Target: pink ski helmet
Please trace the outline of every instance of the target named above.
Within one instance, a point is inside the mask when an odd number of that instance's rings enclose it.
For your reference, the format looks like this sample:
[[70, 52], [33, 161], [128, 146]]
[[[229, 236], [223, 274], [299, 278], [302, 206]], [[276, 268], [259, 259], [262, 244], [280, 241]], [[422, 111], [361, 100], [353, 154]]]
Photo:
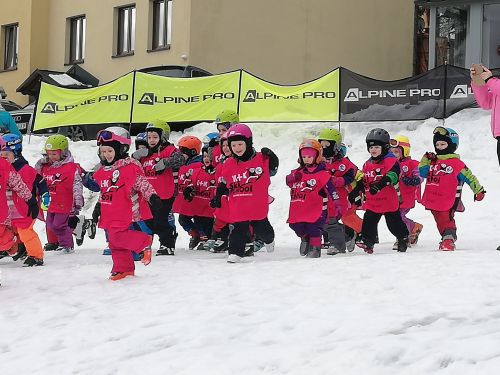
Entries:
[[248, 125], [241, 123], [239, 123], [234, 125], [229, 129], [227, 133], [227, 137], [229, 141], [239, 139], [251, 140], [252, 138], [252, 134], [251, 130], [248, 126]]

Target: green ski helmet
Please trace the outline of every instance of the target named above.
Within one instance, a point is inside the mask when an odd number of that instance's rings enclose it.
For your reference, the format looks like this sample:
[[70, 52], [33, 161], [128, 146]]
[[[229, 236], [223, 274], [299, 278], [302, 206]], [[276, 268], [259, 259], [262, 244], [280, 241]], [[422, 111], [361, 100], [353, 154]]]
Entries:
[[320, 131], [318, 137], [318, 141], [326, 141], [330, 142], [330, 146], [323, 148], [323, 154], [325, 158], [330, 158], [337, 154], [341, 151], [342, 137], [341, 133], [337, 130], [332, 128], [325, 128]]
[[215, 120], [215, 122], [217, 126], [222, 125], [227, 129], [228, 129], [233, 125], [237, 123], [239, 123], [239, 116], [235, 111], [231, 110], [224, 110], [218, 114]]
[[69, 143], [67, 137], [61, 134], [56, 134], [48, 137], [45, 143], [44, 150], [47, 151], [52, 151], [59, 150], [64, 153], [68, 150]]
[[156, 120], [149, 122], [146, 127], [146, 132], [150, 132], [153, 131], [159, 134], [160, 138], [162, 142], [166, 142], [169, 140], [170, 132], [171, 132], [169, 124], [165, 121], [164, 120], [156, 119]]

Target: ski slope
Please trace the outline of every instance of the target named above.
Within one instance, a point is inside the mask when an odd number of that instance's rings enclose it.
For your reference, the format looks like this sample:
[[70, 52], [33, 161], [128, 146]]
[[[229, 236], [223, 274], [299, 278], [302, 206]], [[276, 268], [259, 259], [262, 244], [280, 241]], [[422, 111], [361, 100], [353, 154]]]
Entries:
[[[174, 374], [178, 375], [319, 374], [498, 374], [500, 366], [500, 252], [495, 250], [500, 243], [498, 212], [500, 208], [500, 173], [496, 156], [496, 143], [490, 135], [488, 112], [467, 109], [447, 120], [446, 126], [456, 129], [460, 136], [459, 153], [488, 192], [483, 202], [473, 202], [473, 193], [465, 186], [463, 197], [467, 212], [456, 215], [459, 236], [456, 252], [437, 252], [439, 236], [431, 215], [419, 206], [408, 215], [425, 225], [418, 246], [400, 254], [391, 250], [394, 240], [381, 220], [380, 243], [371, 256], [358, 249], [349, 254], [311, 259], [301, 258], [298, 253], [299, 241], [286, 224], [289, 194], [283, 178], [296, 164], [298, 145], [304, 137], [315, 136], [324, 124], [252, 124], [255, 147], [271, 147], [281, 159], [280, 171], [272, 180], [271, 194], [276, 198], [270, 209], [270, 219], [276, 230], [276, 252], [269, 254], [260, 252], [246, 264], [226, 264], [225, 255], [186, 250], [189, 237], [181, 231], [176, 257], [155, 257], [148, 267], [137, 262], [136, 277], [116, 282], [108, 281], [112, 258], [100, 255], [106, 242], [101, 230], [94, 241], [87, 239], [75, 254], [46, 253], [45, 267], [25, 268], [9, 259], [1, 259], [2, 284], [0, 291], [0, 374]], [[419, 159], [423, 152], [432, 150], [432, 129], [441, 122], [432, 118], [424, 122], [371, 124], [361, 123], [342, 125], [349, 156], [359, 167], [368, 156], [364, 139], [369, 129], [382, 125], [393, 135], [404, 134], [410, 137], [413, 156]], [[98, 162], [97, 149], [93, 141], [70, 144], [76, 160], [88, 169]], [[24, 153], [33, 164], [38, 157], [45, 139], [33, 136]], [[201, 124], [188, 132], [200, 137], [214, 130], [214, 124]], [[96, 198], [86, 192], [88, 216]], [[43, 226], [38, 222], [39, 233], [45, 242]], [[172, 140], [177, 140], [181, 134], [172, 134]]]

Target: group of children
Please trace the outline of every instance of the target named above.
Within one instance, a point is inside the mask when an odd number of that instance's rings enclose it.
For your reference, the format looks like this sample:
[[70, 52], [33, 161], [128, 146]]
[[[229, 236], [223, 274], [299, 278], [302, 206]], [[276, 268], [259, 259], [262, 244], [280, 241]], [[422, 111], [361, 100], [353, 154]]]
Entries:
[[[83, 205], [83, 185], [101, 194], [91, 217], [105, 232], [113, 262], [110, 279], [117, 280], [134, 275], [134, 258], [146, 265], [151, 262], [153, 234], [159, 237], [160, 246], [155, 255], [175, 255], [177, 233], [171, 214], [177, 212], [179, 225], [190, 235], [189, 248], [217, 252], [228, 251], [228, 262], [237, 264], [264, 246], [268, 252], [274, 251], [274, 230], [267, 217], [272, 198], [269, 194], [271, 179], [277, 172], [280, 160], [268, 147], [255, 151], [251, 127], [239, 122], [238, 113], [224, 110], [216, 119], [217, 133], [210, 133], [203, 140], [191, 135], [182, 136], [176, 146], [169, 141], [170, 127], [165, 121], [157, 120], [147, 124], [146, 132], [138, 135], [135, 141], [136, 150], [129, 156], [131, 137], [122, 127], [110, 127], [98, 133], [97, 141], [100, 164], [93, 172], [86, 173], [72, 158], [66, 137], [58, 134], [48, 137], [42, 157], [33, 169], [22, 156], [22, 138], [12, 134], [4, 135], [0, 145], [0, 179], [0, 217], [0, 256], [25, 257], [25, 266], [43, 265], [43, 248], [33, 227], [36, 217], [46, 220], [48, 243], [45, 248], [70, 253], [74, 251], [72, 233]], [[460, 199], [463, 182], [469, 183], [477, 201], [484, 198], [485, 191], [455, 152], [458, 146], [458, 134], [451, 129], [438, 126], [434, 131], [434, 152], [427, 152], [419, 162], [410, 158], [410, 142], [406, 136], [391, 137], [387, 131], [379, 128], [371, 130], [366, 137], [367, 152], [371, 155], [360, 170], [348, 159], [340, 131], [330, 128], [321, 129], [317, 139], [306, 139], [298, 147], [298, 167], [285, 177], [290, 190], [289, 225], [300, 239], [299, 251], [302, 256], [318, 258], [325, 247], [328, 256], [352, 251], [355, 244], [371, 254], [378, 239], [377, 223], [384, 215], [390, 232], [397, 238], [393, 249], [402, 252], [416, 243], [423, 226], [406, 217], [418, 201], [432, 212], [442, 238], [439, 246], [440, 250], [454, 250], [456, 237], [455, 212], [464, 210]], [[419, 188], [425, 178], [427, 182], [422, 197]], [[363, 219], [357, 215], [357, 210], [364, 210]], [[47, 211], [45, 219], [38, 210]]]

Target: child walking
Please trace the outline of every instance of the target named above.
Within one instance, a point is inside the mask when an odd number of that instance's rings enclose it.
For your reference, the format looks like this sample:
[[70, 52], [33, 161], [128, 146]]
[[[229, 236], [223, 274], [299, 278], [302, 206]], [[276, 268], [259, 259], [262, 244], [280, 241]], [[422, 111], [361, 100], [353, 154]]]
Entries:
[[226, 160], [222, 169], [222, 182], [218, 185], [215, 196], [211, 201], [211, 207], [220, 208], [223, 195], [228, 195], [229, 221], [234, 226], [229, 236], [228, 257], [227, 262], [232, 263], [242, 262], [245, 255], [245, 248], [251, 224], [255, 235], [264, 242], [268, 252], [274, 251], [274, 230], [267, 217], [269, 208], [269, 197], [268, 192], [271, 174], [275, 174], [279, 165], [279, 161], [276, 155], [269, 148], [262, 148], [260, 152], [256, 152], [253, 146], [252, 132], [246, 124], [235, 124], [229, 129], [227, 137], [233, 157]]
[[366, 139], [367, 149], [371, 157], [364, 163], [363, 170], [364, 177], [362, 183], [358, 184], [351, 194], [356, 195], [360, 190], [364, 190], [365, 200], [364, 205], [365, 213], [363, 219], [361, 238], [356, 244], [367, 253], [371, 254], [378, 237], [378, 224], [382, 216], [384, 216], [389, 230], [398, 240], [398, 252], [405, 252], [407, 248], [409, 232], [401, 217], [399, 210], [399, 195], [395, 187], [399, 182], [400, 167], [396, 157], [390, 151], [390, 135], [385, 129], [375, 128], [368, 133]]
[[[291, 190], [291, 197], [288, 222], [291, 229], [301, 238], [300, 255], [310, 258], [317, 258], [321, 256], [321, 244], [322, 232], [327, 220], [327, 216], [337, 220], [340, 216], [337, 208], [335, 217], [328, 210], [328, 204], [331, 199], [338, 208], [338, 197], [331, 179], [332, 175], [325, 166], [322, 160], [322, 146], [318, 141], [310, 139], [301, 143], [299, 147], [299, 159], [300, 167], [293, 170], [286, 178], [286, 182]], [[343, 226], [341, 234], [345, 241]]]
[[170, 130], [168, 123], [162, 120], [156, 120], [146, 125], [147, 142], [148, 148], [140, 148], [132, 154], [132, 157], [140, 161], [146, 177], [149, 182], [154, 188], [161, 200], [161, 205], [158, 209], [159, 213], [156, 220], [151, 220], [146, 223], [159, 238], [160, 246], [156, 254], [157, 256], [164, 255], [174, 255], [177, 235], [175, 228], [169, 222], [169, 217], [175, 197], [174, 169], [180, 168], [184, 162], [184, 158], [174, 145], [169, 142]]
[[[423, 228], [422, 224], [415, 222], [406, 216], [410, 210], [415, 207], [416, 200], [420, 200], [420, 186], [423, 180], [420, 176], [418, 166], [419, 162], [411, 158], [410, 153], [410, 143], [407, 136], [398, 135], [390, 140], [391, 151], [399, 161], [401, 171], [399, 183], [400, 194], [402, 200], [399, 211], [403, 220], [406, 225], [409, 232], [409, 246], [417, 245], [418, 237]], [[398, 249], [398, 243], [396, 242], [393, 247], [393, 251]]]
[[455, 212], [460, 212], [464, 210], [461, 198], [462, 186], [464, 182], [468, 184], [473, 192], [475, 201], [481, 201], [484, 197], [486, 192], [477, 179], [470, 170], [455, 152], [459, 144], [459, 135], [452, 129], [438, 126], [434, 130], [433, 141], [435, 152], [426, 152], [422, 158], [419, 165], [420, 176], [426, 179], [425, 190], [422, 199], [422, 203], [434, 216], [441, 238], [438, 250], [449, 251], [454, 251], [457, 237], [456, 228], [454, 217]]
[[[10, 207], [11, 215], [11, 223], [14, 233], [17, 233], [19, 247], [22, 243], [28, 253], [23, 265], [27, 267], [40, 266], [44, 264], [44, 254], [41, 242], [37, 233], [33, 228], [36, 219], [27, 213], [29, 208], [25, 201], [16, 192], [9, 188], [7, 192], [8, 203]], [[23, 181], [31, 191], [34, 197], [39, 196], [42, 209], [46, 211], [50, 204], [50, 197], [47, 186], [41, 175], [37, 173], [35, 169], [29, 165], [27, 161], [22, 155], [22, 138], [15, 134], [7, 134], [2, 137], [6, 145], [1, 148], [0, 155], [3, 159], [7, 160], [18, 173]]]
[[135, 223], [151, 218], [161, 214], [162, 204], [161, 200], [152, 186], [145, 177], [140, 163], [127, 155], [131, 142], [128, 132], [123, 129], [120, 135], [108, 129], [98, 132], [97, 141], [102, 166], [94, 174], [94, 180], [99, 184], [101, 193], [99, 199], [99, 227], [106, 230], [112, 257], [113, 265], [109, 279], [114, 281], [135, 275], [135, 267], [132, 252], [139, 253], [145, 266], [151, 262], [151, 252], [152, 236], [141, 231], [132, 229]]
[[72, 233], [73, 231], [68, 222], [69, 218], [77, 216], [82, 207], [84, 202], [83, 195], [83, 186], [80, 171], [80, 167], [74, 160], [68, 147], [68, 139], [60, 133], [47, 138], [44, 149], [46, 153], [35, 165], [36, 171], [42, 175], [47, 184], [52, 202], [48, 208], [46, 222], [48, 229], [54, 233], [57, 238], [57, 242], [60, 246], [56, 249], [65, 253], [74, 253], [74, 246]]

